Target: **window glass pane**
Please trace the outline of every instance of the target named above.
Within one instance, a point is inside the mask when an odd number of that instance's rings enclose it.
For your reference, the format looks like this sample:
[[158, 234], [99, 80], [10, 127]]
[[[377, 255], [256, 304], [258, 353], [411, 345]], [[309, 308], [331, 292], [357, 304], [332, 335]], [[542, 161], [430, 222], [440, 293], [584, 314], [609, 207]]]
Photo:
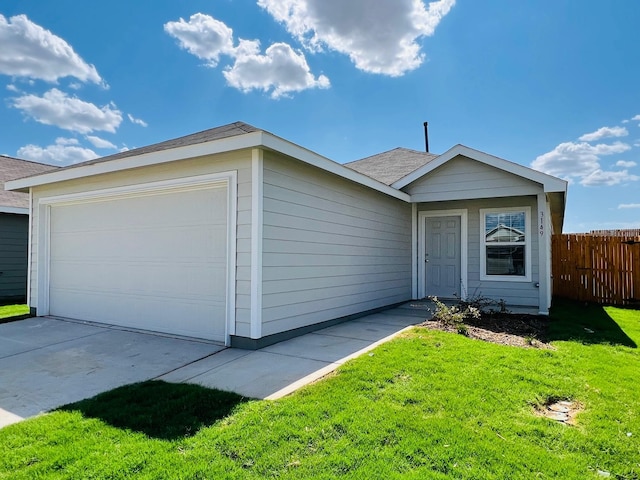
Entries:
[[486, 246], [486, 275], [501, 275], [526, 276], [525, 265], [525, 246], [518, 245], [516, 246]]
[[526, 229], [524, 212], [506, 212], [504, 213], [489, 213], [485, 215], [485, 239], [486, 243], [525, 243], [525, 233]]

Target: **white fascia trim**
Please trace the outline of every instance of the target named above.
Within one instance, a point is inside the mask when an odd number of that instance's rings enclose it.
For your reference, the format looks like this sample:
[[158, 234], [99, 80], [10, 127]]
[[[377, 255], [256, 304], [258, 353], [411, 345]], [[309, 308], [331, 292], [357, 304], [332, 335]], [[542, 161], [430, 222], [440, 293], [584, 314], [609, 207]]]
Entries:
[[372, 179], [318, 154], [264, 131], [258, 131], [198, 144], [158, 151], [77, 167], [55, 171], [32, 177], [5, 182], [5, 190], [19, 190], [41, 185], [75, 179], [93, 175], [108, 173], [202, 156], [258, 147], [268, 148], [292, 157], [301, 161], [401, 200], [410, 202], [409, 195], [394, 188]]
[[426, 271], [424, 259], [424, 255], [426, 252], [426, 218], [433, 217], [460, 216], [460, 253], [461, 269], [460, 273], [461, 279], [461, 299], [466, 301], [468, 289], [468, 209], [453, 209], [451, 210], [428, 210], [419, 212], [419, 252], [416, 259], [418, 270], [418, 293], [421, 299], [426, 296]]
[[462, 145], [456, 145], [430, 162], [395, 182], [391, 186], [398, 189], [403, 188], [411, 183], [441, 166], [445, 163], [459, 155], [469, 158], [543, 185], [545, 192], [567, 192], [567, 182], [558, 178], [552, 176], [512, 162], [485, 153]]
[[260, 145], [262, 131], [245, 134], [198, 144], [147, 153], [93, 164], [55, 171], [36, 176], [5, 182], [5, 190], [17, 190], [35, 186], [75, 179], [93, 175], [108, 173], [180, 160], [250, 148]]
[[263, 150], [256, 148], [252, 150], [252, 162], [251, 171], [252, 175], [251, 186], [251, 288], [250, 337], [254, 339], [262, 338], [262, 284], [263, 214]]
[[383, 193], [406, 202], [410, 202], [410, 196], [407, 194], [348, 168], [338, 163], [304, 148], [264, 131], [263, 136], [262, 145], [266, 148], [268, 148], [297, 159], [303, 162], [357, 183], [358, 183]]
[[17, 214], [19, 214], [28, 215], [30, 211], [30, 208], [15, 207], [4, 206], [0, 206], [0, 213]]

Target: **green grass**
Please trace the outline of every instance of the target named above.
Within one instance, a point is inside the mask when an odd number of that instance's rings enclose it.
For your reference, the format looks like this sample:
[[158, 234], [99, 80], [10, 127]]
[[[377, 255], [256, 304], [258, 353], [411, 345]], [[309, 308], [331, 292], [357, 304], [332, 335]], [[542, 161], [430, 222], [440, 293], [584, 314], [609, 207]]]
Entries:
[[0, 319], [2, 319], [29, 314], [30, 310], [28, 305], [7, 305], [5, 306], [0, 306]]
[[[550, 335], [556, 350], [523, 349], [480, 342], [463, 336], [418, 328], [341, 367], [338, 372], [286, 398], [274, 402], [249, 400], [227, 393], [190, 386], [151, 382], [125, 387], [0, 430], [0, 478], [22, 479], [41, 478], [246, 478], [467, 479], [599, 479], [598, 469], [617, 479], [640, 479], [640, 354], [635, 346], [640, 340], [640, 311], [562, 303], [553, 307]], [[534, 407], [551, 398], [570, 398], [583, 405], [575, 426], [567, 426], [536, 415]]]

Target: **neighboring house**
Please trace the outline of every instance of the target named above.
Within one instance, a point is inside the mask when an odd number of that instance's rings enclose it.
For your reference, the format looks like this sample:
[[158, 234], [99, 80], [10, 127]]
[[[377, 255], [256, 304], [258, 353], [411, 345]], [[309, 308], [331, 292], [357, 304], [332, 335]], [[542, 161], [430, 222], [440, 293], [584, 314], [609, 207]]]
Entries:
[[0, 155], [0, 305], [12, 303], [21, 303], [25, 301], [27, 293], [27, 277], [29, 197], [28, 193], [4, 191], [4, 183], [9, 180], [46, 172], [57, 168], [53, 166], [22, 160]]
[[[352, 316], [430, 295], [450, 297], [477, 294], [506, 301], [508, 305], [532, 306], [547, 314], [551, 299], [551, 234], [562, 230], [567, 183], [562, 180], [460, 145], [439, 156], [400, 148], [345, 165], [337, 163], [265, 131], [239, 122], [176, 139], [63, 168], [57, 171], [8, 183], [8, 189], [32, 193], [32, 271], [29, 302], [39, 315], [53, 315], [209, 339], [252, 349]], [[485, 237], [497, 221], [523, 231], [515, 240], [496, 246]]]

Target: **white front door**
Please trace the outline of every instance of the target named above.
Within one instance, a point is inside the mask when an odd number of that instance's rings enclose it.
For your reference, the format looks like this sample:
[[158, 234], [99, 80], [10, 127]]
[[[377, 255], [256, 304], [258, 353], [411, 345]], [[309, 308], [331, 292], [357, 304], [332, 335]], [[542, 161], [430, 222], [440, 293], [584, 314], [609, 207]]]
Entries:
[[425, 217], [424, 233], [425, 237], [424, 246], [424, 260], [425, 264], [424, 273], [425, 296], [435, 296], [443, 298], [459, 298], [461, 293], [461, 216], [438, 216], [430, 217]]

